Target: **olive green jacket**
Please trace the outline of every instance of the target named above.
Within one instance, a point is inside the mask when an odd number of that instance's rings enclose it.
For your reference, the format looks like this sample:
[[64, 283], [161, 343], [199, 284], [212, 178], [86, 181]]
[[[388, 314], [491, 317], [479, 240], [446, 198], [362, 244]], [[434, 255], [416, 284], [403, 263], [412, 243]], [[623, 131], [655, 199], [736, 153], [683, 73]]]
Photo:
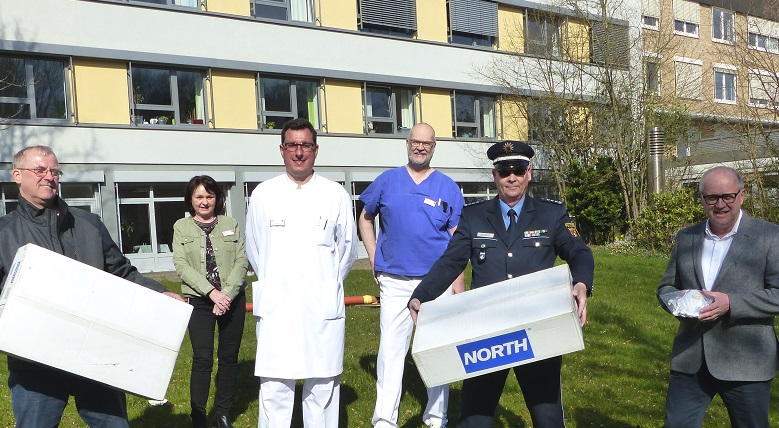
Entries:
[[[174, 225], [173, 248], [173, 261], [178, 275], [182, 282], [181, 289], [182, 294], [197, 296], [207, 296], [214, 288], [206, 278], [206, 235], [190, 216], [177, 221]], [[231, 299], [235, 298], [245, 287], [245, 281], [248, 265], [248, 260], [246, 254], [244, 237], [241, 232], [237, 221], [230, 217], [219, 215], [217, 224], [210, 236], [221, 281], [222, 287], [221, 291]]]

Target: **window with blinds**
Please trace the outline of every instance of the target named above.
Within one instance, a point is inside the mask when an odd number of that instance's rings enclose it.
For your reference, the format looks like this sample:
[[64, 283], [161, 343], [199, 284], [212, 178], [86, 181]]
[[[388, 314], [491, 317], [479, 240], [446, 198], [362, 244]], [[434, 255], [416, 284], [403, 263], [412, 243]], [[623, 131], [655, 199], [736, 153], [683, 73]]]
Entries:
[[675, 93], [677, 97], [689, 99], [701, 99], [702, 89], [701, 91], [702, 77], [702, 64], [689, 62], [675, 61]]
[[498, 35], [498, 8], [496, 2], [485, 0], [448, 0], [449, 17], [450, 41], [457, 44], [492, 46]]
[[359, 26], [362, 31], [389, 35], [404, 36], [411, 36], [416, 32], [417, 28], [416, 0], [358, 0], [359, 16]]
[[612, 22], [594, 21], [591, 23], [592, 47], [592, 61], [597, 64], [627, 68], [629, 65], [630, 54], [629, 56], [629, 26], [617, 24]]
[[642, 24], [643, 28], [655, 30], [659, 30], [660, 10], [660, 0], [642, 0]]
[[674, 0], [673, 3], [674, 29], [674, 33], [691, 37], [699, 37], [700, 12], [700, 5], [696, 2], [685, 0]]
[[768, 108], [777, 104], [777, 95], [779, 92], [779, 82], [776, 75], [764, 72], [749, 72], [749, 104], [758, 107], [764, 107]]

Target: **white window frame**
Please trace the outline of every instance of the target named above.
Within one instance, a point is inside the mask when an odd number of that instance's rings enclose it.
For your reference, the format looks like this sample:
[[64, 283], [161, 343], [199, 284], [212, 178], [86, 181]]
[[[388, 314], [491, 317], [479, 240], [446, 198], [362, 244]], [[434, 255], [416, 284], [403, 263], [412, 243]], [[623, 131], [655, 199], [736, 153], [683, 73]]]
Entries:
[[[697, 100], [701, 100], [703, 95], [702, 86], [702, 71], [703, 61], [701, 60], [682, 57], [674, 57], [674, 73], [675, 91], [675, 95], [677, 98]], [[699, 75], [698, 79], [697, 96], [695, 97], [686, 96], [686, 93], [680, 93], [680, 88], [679, 71], [676, 64], [681, 64], [694, 65], [698, 67]], [[682, 88], [682, 91], [686, 92], [690, 90]]]
[[[737, 67], [727, 64], [714, 64], [713, 69], [713, 84], [712, 93], [715, 102], [723, 104], [736, 104], [738, 98], [737, 91], [738, 87], [737, 76]], [[729, 75], [733, 77], [733, 85], [732, 89], [733, 99], [727, 99], [728, 88], [726, 84], [727, 81], [724, 75]], [[717, 90], [720, 85], [724, 98], [717, 98]], [[718, 80], [718, 75], [721, 75], [722, 81]]]
[[659, 31], [660, 19], [660, 0], [642, 0], [642, 28], [650, 30]]
[[[714, 42], [728, 44], [733, 44], [735, 39], [735, 12], [730, 10], [713, 7], [712, 10], [712, 41]], [[730, 39], [724, 37], [719, 38], [714, 35], [715, 24], [718, 20], [723, 36], [727, 35], [726, 28], [729, 28]], [[729, 20], [727, 17], [729, 14]]]
[[[673, 0], [674, 34], [694, 38], [700, 38], [700, 5], [699, 3], [686, 0]], [[681, 24], [682, 28], [680, 29], [676, 28]]]
[[[768, 78], [769, 83], [773, 83], [774, 89], [779, 90], [779, 75], [763, 70], [748, 70], [748, 104], [750, 107], [763, 108], [774, 108], [779, 102], [779, 98], [771, 99], [769, 92], [765, 88], [764, 78]], [[754, 94], [752, 90], [753, 86], [753, 79], [759, 79], [762, 92], [766, 95], [766, 98], [758, 98], [753, 96]]]

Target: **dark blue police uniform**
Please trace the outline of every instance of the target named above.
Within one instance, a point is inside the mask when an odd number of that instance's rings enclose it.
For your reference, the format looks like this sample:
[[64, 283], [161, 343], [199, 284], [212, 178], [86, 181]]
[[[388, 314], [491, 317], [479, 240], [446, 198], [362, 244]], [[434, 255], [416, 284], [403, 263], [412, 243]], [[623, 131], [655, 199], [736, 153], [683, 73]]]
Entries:
[[[423, 302], [432, 300], [443, 293], [470, 261], [472, 265], [472, 289], [552, 267], [558, 256], [569, 264], [574, 284], [580, 282], [585, 284], [590, 295], [593, 282], [594, 260], [591, 251], [579, 236], [562, 203], [525, 196], [517, 222], [518, 233], [509, 239], [498, 198], [465, 207], [456, 231], [443, 255], [437, 261], [411, 296]], [[531, 415], [533, 427], [539, 428], [564, 426], [560, 382], [561, 356], [514, 367], [514, 371]], [[493, 418], [509, 369], [464, 380], [463, 384], [459, 427], [491, 427]]]

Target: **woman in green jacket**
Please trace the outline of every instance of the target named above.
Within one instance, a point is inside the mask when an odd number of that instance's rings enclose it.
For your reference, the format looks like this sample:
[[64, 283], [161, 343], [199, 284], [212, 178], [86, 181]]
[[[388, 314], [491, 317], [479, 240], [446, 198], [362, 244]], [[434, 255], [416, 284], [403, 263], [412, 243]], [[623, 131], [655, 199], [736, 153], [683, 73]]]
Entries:
[[182, 293], [193, 308], [188, 328], [193, 350], [193, 357], [190, 382], [191, 412], [193, 427], [208, 427], [206, 404], [208, 400], [213, 362], [214, 339], [215, 327], [219, 329], [217, 354], [218, 360], [214, 406], [217, 428], [231, 428], [229, 413], [232, 405], [237, 375], [237, 365], [245, 318], [245, 278], [248, 266], [244, 238], [236, 220], [225, 215], [225, 194], [213, 178], [205, 175], [193, 177], [187, 185], [184, 200], [190, 215], [177, 221], [174, 226], [173, 248], [174, 264], [182, 283]]

